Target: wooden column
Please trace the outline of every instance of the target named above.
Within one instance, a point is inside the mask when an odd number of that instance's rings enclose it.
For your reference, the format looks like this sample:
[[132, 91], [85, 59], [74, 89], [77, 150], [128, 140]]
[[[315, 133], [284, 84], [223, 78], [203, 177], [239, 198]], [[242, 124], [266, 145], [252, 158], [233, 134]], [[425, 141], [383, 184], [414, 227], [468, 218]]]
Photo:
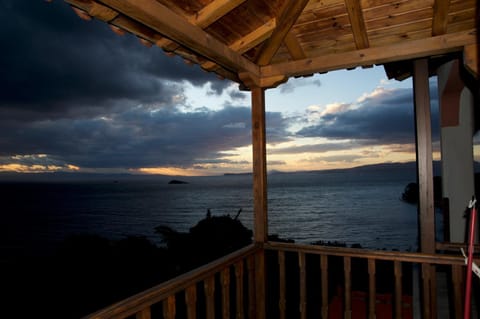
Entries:
[[[266, 157], [266, 139], [265, 116], [265, 98], [264, 89], [260, 87], [255, 86], [251, 88], [252, 100], [252, 136], [253, 158], [253, 186], [254, 208], [254, 238], [255, 242], [262, 244], [267, 241], [268, 228], [267, 209], [267, 190]], [[264, 319], [266, 315], [265, 299], [266, 295], [265, 286], [265, 256], [262, 250], [255, 257], [255, 297], [256, 319]]]
[[427, 253], [435, 253], [434, 211], [433, 180], [432, 149], [431, 120], [428, 70], [428, 59], [423, 59], [414, 61], [414, 74], [413, 78], [416, 130], [417, 168], [419, 191], [419, 223], [420, 251]]
[[[435, 253], [434, 203], [433, 184], [432, 146], [431, 125], [430, 99], [429, 92], [429, 80], [428, 59], [421, 59], [414, 61], [413, 83], [415, 112], [416, 134], [417, 171], [419, 190], [418, 219], [419, 229], [420, 251], [426, 253]], [[422, 267], [423, 283], [422, 287], [423, 301], [423, 318], [436, 318], [435, 277], [435, 267], [423, 263]]]
[[252, 99], [252, 136], [253, 158], [253, 183], [254, 215], [254, 238], [256, 242], [262, 243], [267, 240], [268, 229], [267, 210], [267, 190], [266, 145], [265, 112], [265, 98], [264, 89], [259, 87], [252, 87], [251, 91]]

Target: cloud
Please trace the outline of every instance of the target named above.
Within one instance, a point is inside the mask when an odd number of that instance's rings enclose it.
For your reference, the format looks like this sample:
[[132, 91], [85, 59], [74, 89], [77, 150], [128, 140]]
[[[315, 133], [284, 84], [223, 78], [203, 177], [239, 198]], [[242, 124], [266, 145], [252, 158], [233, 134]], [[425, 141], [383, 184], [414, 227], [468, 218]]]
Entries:
[[[362, 97], [358, 102], [347, 105], [338, 105], [315, 114], [316, 123], [300, 129], [296, 135], [300, 137], [319, 137], [337, 140], [352, 140], [364, 144], [376, 145], [393, 144], [409, 144], [415, 142], [413, 97], [411, 89], [394, 89], [388, 90], [384, 89], [375, 91], [370, 95]], [[436, 89], [432, 88], [431, 92], [432, 98], [432, 117], [433, 140], [438, 140], [439, 136], [438, 123], [438, 103], [436, 99]]]
[[0, 85], [0, 116], [4, 118], [8, 112], [10, 118], [24, 121], [41, 118], [47, 119], [66, 117], [88, 117], [112, 109], [129, 107], [133, 104], [154, 104], [158, 106], [171, 107], [175, 100], [183, 91], [182, 83], [186, 81], [196, 86], [202, 86], [209, 82], [212, 90], [218, 94], [232, 82], [218, 80], [215, 75], [199, 71], [199, 66], [189, 67], [179, 58], [169, 58], [157, 47], [147, 48], [140, 44], [137, 38], [132, 35], [119, 36], [114, 34], [105, 23], [94, 20], [86, 21], [79, 19], [66, 3], [58, 2], [49, 4], [41, 1], [17, 0], [0, 0], [0, 17], [6, 27], [0, 29], [0, 40], [2, 44], [2, 51]]
[[321, 81], [317, 79], [310, 78], [306, 77], [308, 78], [303, 77], [305, 78], [291, 79], [287, 82], [279, 86], [280, 92], [281, 93], [292, 93], [296, 89], [300, 87], [311, 86], [315, 86], [320, 87], [321, 85]]
[[319, 153], [331, 151], [336, 151], [348, 149], [352, 149], [364, 146], [362, 143], [349, 141], [346, 142], [340, 141], [333, 143], [327, 143], [309, 144], [305, 145], [275, 148], [268, 149], [268, 155], [289, 154], [314, 153]]
[[[198, 163], [230, 163], [225, 157], [224, 152], [251, 145], [251, 117], [250, 108], [227, 106], [220, 110], [214, 111], [203, 108], [193, 112], [181, 112], [175, 109], [162, 108], [153, 110], [148, 107], [139, 106], [114, 113], [110, 112], [96, 118], [42, 120], [25, 123], [4, 124], [0, 126], [0, 156], [12, 160], [11, 156], [18, 154], [22, 164], [40, 164], [48, 160], [59, 166], [68, 164], [84, 168], [132, 168], [165, 166], [180, 167], [189, 167]], [[272, 134], [267, 137], [273, 142], [284, 141], [287, 134], [285, 130], [286, 126], [280, 113], [267, 113]], [[40, 156], [30, 154], [45, 154]]]

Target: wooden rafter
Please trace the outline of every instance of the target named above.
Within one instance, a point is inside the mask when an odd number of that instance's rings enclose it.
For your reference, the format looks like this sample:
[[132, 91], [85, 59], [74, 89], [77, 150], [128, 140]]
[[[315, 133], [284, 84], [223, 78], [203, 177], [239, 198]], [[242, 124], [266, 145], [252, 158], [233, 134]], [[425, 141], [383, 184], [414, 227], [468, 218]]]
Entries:
[[227, 46], [207, 33], [202, 29], [189, 23], [185, 18], [180, 16], [165, 6], [155, 0], [98, 0], [103, 4], [134, 19], [148, 27], [184, 46], [204, 57], [210, 60], [216, 61], [221, 66], [229, 70], [242, 70], [250, 72], [254, 74], [258, 74], [259, 70], [257, 66], [231, 49]]
[[261, 66], [268, 64], [279, 48], [290, 30], [298, 18], [309, 1], [310, 0], [299, 0], [295, 1], [286, 1], [286, 2], [281, 11], [280, 17], [276, 20], [278, 25], [276, 29], [271, 36], [266, 42], [262, 48], [256, 60], [257, 64]]
[[[242, 54], [264, 41], [271, 35], [276, 26], [276, 19], [274, 18], [269, 21], [260, 27], [231, 44], [229, 47], [233, 50], [240, 54]], [[207, 70], [215, 69], [216, 63], [209, 61], [202, 64], [201, 67]]]
[[202, 28], [205, 28], [212, 24], [225, 15], [246, 1], [244, 0], [214, 0], [196, 14], [191, 16], [188, 18], [189, 22]]
[[445, 34], [447, 32], [448, 14], [450, 4], [450, 0], [435, 0], [433, 8], [432, 34], [433, 36]]
[[345, 0], [345, 4], [347, 9], [350, 22], [355, 43], [357, 49], [364, 49], [369, 47], [369, 42], [367, 33], [360, 1], [356, 0]]
[[363, 66], [375, 64], [379, 64], [448, 53], [462, 50], [465, 45], [476, 43], [476, 29], [438, 36], [425, 39], [402, 42], [388, 46], [371, 48], [343, 53], [338, 53], [295, 61], [286, 62], [265, 66], [261, 68], [261, 74], [266, 77], [271, 76], [282, 75], [287, 77], [332, 71], [332, 70], [354, 68], [358, 66]]
[[294, 60], [298, 60], [306, 58], [306, 55], [299, 42], [295, 35], [294, 35], [291, 30], [287, 35], [284, 40], [284, 42], [290, 55]]

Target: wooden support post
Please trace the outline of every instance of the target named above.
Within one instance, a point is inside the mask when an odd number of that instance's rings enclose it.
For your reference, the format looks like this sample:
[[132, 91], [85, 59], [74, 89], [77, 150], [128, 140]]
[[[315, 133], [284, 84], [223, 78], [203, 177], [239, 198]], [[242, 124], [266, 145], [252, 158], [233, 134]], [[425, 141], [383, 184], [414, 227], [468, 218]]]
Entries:
[[[426, 253], [435, 253], [435, 235], [434, 212], [433, 175], [432, 152], [431, 117], [430, 104], [428, 59], [414, 60], [414, 66], [413, 81], [415, 113], [416, 133], [417, 171], [419, 190], [418, 218], [420, 243], [420, 251]], [[428, 265], [422, 265], [423, 283], [423, 313], [425, 318], [429, 318], [436, 313], [436, 309], [435, 293], [433, 289], [437, 286], [431, 282], [436, 279], [435, 272], [435, 268]]]
[[253, 158], [253, 174], [254, 218], [255, 222], [254, 233], [255, 241], [261, 243], [265, 242], [267, 239], [267, 190], [266, 157], [266, 140], [265, 117], [265, 98], [264, 89], [259, 87], [252, 87], [251, 91], [252, 99], [252, 136]]
[[[254, 233], [254, 238], [256, 242], [262, 244], [267, 241], [267, 227], [268, 223], [267, 218], [267, 185], [266, 162], [266, 140], [265, 117], [265, 98], [264, 89], [259, 87], [251, 87], [252, 101], [252, 136], [253, 158], [253, 174], [254, 218], [255, 222]], [[262, 319], [266, 317], [265, 300], [265, 258], [263, 250], [257, 254], [255, 259], [256, 315], [256, 319]]]
[[417, 169], [419, 188], [419, 224], [420, 246], [421, 252], [430, 253], [435, 253], [435, 247], [434, 214], [433, 177], [432, 152], [431, 120], [428, 71], [428, 59], [414, 60], [414, 78], [413, 76], [416, 130], [417, 162]]
[[255, 259], [255, 301], [256, 319], [266, 319], [266, 308], [265, 301], [266, 297], [265, 270], [265, 254], [263, 249], [256, 254]]

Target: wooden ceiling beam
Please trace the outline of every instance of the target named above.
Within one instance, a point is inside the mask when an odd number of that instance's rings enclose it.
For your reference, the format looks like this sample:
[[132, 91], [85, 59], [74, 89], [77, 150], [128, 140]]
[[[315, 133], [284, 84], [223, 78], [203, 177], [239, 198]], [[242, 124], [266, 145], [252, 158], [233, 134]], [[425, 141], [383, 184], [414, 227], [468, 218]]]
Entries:
[[168, 38], [206, 58], [215, 62], [226, 69], [237, 72], [246, 71], [255, 74], [259, 74], [259, 69], [256, 65], [204, 31], [200, 27], [192, 25], [183, 17], [177, 14], [162, 4], [155, 0], [97, 0], [105, 5], [134, 19]]
[[265, 43], [260, 52], [256, 60], [257, 64], [261, 66], [269, 64], [271, 60], [283, 42], [285, 38], [296, 21], [309, 1], [310, 0], [298, 0], [294, 1], [286, 1], [286, 2], [281, 11], [280, 17], [277, 20], [277, 27], [271, 36]]
[[364, 49], [369, 47], [369, 42], [367, 33], [360, 1], [356, 0], [345, 0], [345, 4], [347, 9], [350, 22], [355, 43], [357, 49]]
[[[190, 23], [199, 27], [203, 29], [207, 27], [212, 24], [247, 0], [215, 0], [203, 8], [195, 14], [190, 16], [184, 16]], [[167, 51], [174, 51], [178, 46], [177, 44], [168, 39], [165, 38], [157, 42], [157, 45]]]
[[[277, 19], [273, 18], [265, 24], [231, 44], [229, 47], [233, 50], [240, 54], [242, 54], [266, 40], [272, 33], [276, 26], [276, 20]], [[214, 69], [216, 65], [213, 61], [208, 61], [201, 65], [202, 68], [208, 70]]]
[[444, 34], [447, 32], [448, 16], [449, 8], [450, 4], [450, 0], [435, 0], [433, 8], [432, 31], [432, 35], [435, 36]]
[[385, 46], [370, 48], [349, 52], [332, 54], [325, 56], [275, 64], [261, 67], [261, 77], [270, 77], [282, 75], [287, 77], [326, 72], [341, 69], [353, 68], [359, 66], [364, 66], [412, 59], [448, 53], [458, 51], [462, 51], [464, 46], [476, 43], [477, 39], [476, 30], [472, 29], [467, 31], [442, 35], [426, 39], [414, 40]]

